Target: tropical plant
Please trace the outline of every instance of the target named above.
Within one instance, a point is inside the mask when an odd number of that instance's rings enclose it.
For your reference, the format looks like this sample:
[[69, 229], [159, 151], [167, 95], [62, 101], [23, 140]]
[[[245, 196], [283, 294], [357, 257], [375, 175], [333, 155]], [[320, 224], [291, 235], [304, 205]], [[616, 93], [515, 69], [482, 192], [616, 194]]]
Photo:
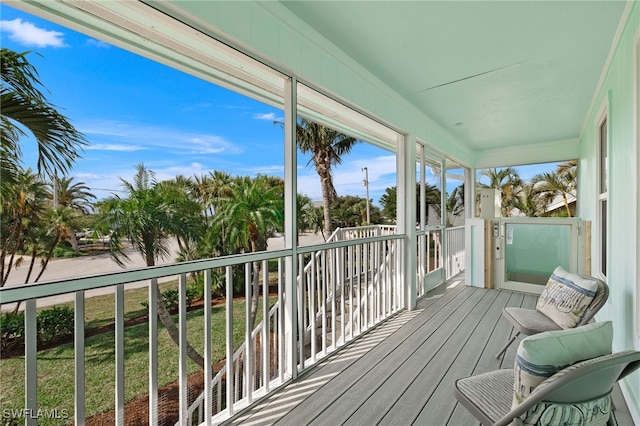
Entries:
[[545, 204], [540, 195], [534, 188], [531, 183], [524, 183], [517, 197], [513, 201], [513, 207], [519, 210], [525, 217], [540, 217], [545, 215]]
[[562, 198], [567, 218], [572, 216], [569, 204], [569, 196], [575, 196], [577, 187], [577, 161], [571, 161], [559, 164], [554, 172], [547, 172], [536, 175], [532, 179], [532, 183], [536, 192], [545, 200], [547, 205], [553, 201], [558, 196]]
[[382, 207], [382, 213], [387, 220], [394, 222], [397, 218], [397, 186], [387, 187], [384, 192], [380, 198], [379, 202]]
[[[46, 214], [47, 208], [49, 208], [47, 186], [31, 169], [25, 171], [18, 168], [18, 174], [13, 177], [13, 182], [9, 185], [4, 185], [0, 214], [0, 227], [2, 239], [2, 244], [0, 248], [0, 268], [1, 286], [5, 285], [13, 268], [21, 266], [24, 260], [22, 256], [29, 248], [36, 248], [35, 241], [36, 236], [42, 229]], [[25, 282], [29, 282], [34, 259], [31, 259], [32, 264]]]
[[[99, 205], [103, 223], [102, 229], [110, 229], [110, 252], [113, 258], [120, 266], [124, 266], [124, 259], [128, 259], [124, 245], [125, 240], [129, 241], [133, 247], [145, 260], [147, 266], [154, 266], [157, 259], [169, 257], [168, 237], [180, 235], [187, 239], [194, 237], [194, 226], [192, 220], [185, 220], [201, 207], [194, 202], [191, 204], [179, 195], [176, 187], [169, 184], [162, 186], [158, 185], [154, 172], [145, 168], [144, 164], [139, 163], [132, 183], [120, 178], [126, 197], [114, 195]], [[164, 303], [160, 288], [156, 285], [158, 316], [176, 345], [180, 346], [179, 331]], [[204, 369], [204, 358], [187, 342], [186, 351], [189, 358]]]
[[[380, 203], [383, 209], [382, 211], [387, 220], [394, 222], [397, 220], [397, 186], [385, 188], [385, 192], [380, 199]], [[438, 216], [441, 216], [441, 192], [436, 186], [426, 183], [425, 186], [425, 209], [426, 219], [428, 220], [430, 207], [434, 210]], [[420, 196], [420, 185], [418, 182], [415, 187], [416, 205], [416, 221], [420, 220], [421, 203]]]
[[298, 146], [301, 152], [311, 154], [311, 159], [308, 163], [313, 163], [320, 179], [323, 202], [324, 226], [324, 235], [328, 236], [332, 233], [331, 210], [331, 205], [337, 196], [333, 181], [332, 168], [342, 162], [342, 157], [348, 154], [356, 143], [362, 142], [355, 138], [306, 119], [300, 118], [296, 127], [296, 137]]
[[303, 232], [310, 230], [314, 228], [313, 224], [315, 220], [315, 208], [313, 202], [310, 197], [298, 193], [296, 197], [296, 210], [297, 214], [296, 216], [297, 224], [296, 228], [299, 236]]
[[26, 130], [36, 139], [38, 152], [37, 173], [52, 176], [67, 172], [75, 160], [80, 157], [80, 153], [86, 142], [83, 135], [75, 129], [73, 125], [48, 102], [38, 87], [43, 85], [39, 80], [37, 70], [28, 61], [26, 57], [29, 52], [18, 53], [6, 48], [1, 48], [1, 69], [2, 81], [0, 87], [0, 103], [2, 107], [0, 115], [1, 124], [0, 135], [1, 173], [0, 180], [3, 184], [12, 182], [19, 171], [19, 162], [22, 156], [20, 138], [27, 136]]
[[465, 208], [464, 203], [464, 182], [458, 186], [454, 188], [450, 195], [447, 195], [446, 204], [447, 213], [446, 220], [446, 226], [453, 226], [454, 224], [455, 218], [459, 216], [463, 213]]
[[[55, 176], [68, 171], [86, 143], [85, 139], [55, 107], [47, 101], [38, 86], [42, 86], [36, 69], [28, 61], [26, 57], [29, 52], [18, 53], [3, 47], [0, 52], [1, 81], [0, 86], [0, 187], [0, 210], [2, 246], [0, 250], [0, 287], [5, 285], [12, 269], [22, 263], [21, 253], [28, 252], [33, 256], [26, 282], [29, 282], [36, 256], [53, 252], [55, 246], [49, 245], [57, 240], [52, 235], [60, 230], [60, 216], [54, 229], [48, 229], [47, 219], [53, 219], [54, 215], [45, 215], [48, 208], [46, 186], [43, 182], [43, 175]], [[35, 139], [38, 151], [38, 177], [30, 169], [24, 170], [21, 165], [22, 155], [21, 139], [30, 135]], [[43, 267], [38, 278], [42, 275], [48, 261], [46, 257], [42, 259]], [[39, 241], [34, 238], [39, 237], [47, 238]]]
[[[230, 195], [220, 206], [213, 220], [214, 226], [225, 229], [223, 237], [240, 250], [254, 252], [266, 250], [267, 246], [267, 240], [277, 228], [282, 226], [283, 220], [283, 201], [281, 188], [263, 177], [249, 178], [235, 178], [230, 188]], [[253, 262], [252, 268], [251, 320], [249, 326], [253, 327], [257, 313], [260, 287], [259, 282], [261, 262]]]
[[501, 209], [502, 216], [506, 217], [510, 217], [514, 201], [517, 199], [518, 193], [521, 190], [523, 183], [516, 169], [509, 167], [499, 169], [495, 168], [485, 169], [481, 171], [480, 176], [486, 176], [489, 180], [489, 184], [479, 184], [480, 187], [498, 189], [500, 192], [502, 200]]
[[50, 186], [51, 196], [55, 201], [53, 204], [55, 208], [58, 205], [71, 208], [85, 214], [90, 214], [93, 210], [93, 205], [92, 200], [96, 199], [96, 196], [90, 192], [90, 188], [86, 186], [84, 182], [73, 183], [73, 177], [54, 178], [54, 179]]

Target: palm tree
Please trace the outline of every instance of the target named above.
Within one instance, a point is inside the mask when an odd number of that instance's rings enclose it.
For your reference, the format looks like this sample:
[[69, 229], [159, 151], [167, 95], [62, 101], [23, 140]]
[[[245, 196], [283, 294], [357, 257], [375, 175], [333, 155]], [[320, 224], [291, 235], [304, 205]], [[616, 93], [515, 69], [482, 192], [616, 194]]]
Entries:
[[544, 215], [545, 211], [544, 203], [540, 196], [540, 193], [536, 191], [531, 183], [523, 185], [516, 198], [513, 202], [513, 206], [521, 212], [527, 217], [539, 217]]
[[[223, 225], [226, 230], [225, 238], [241, 250], [255, 252], [267, 249], [267, 239], [272, 235], [274, 230], [283, 223], [283, 200], [280, 193], [280, 188], [276, 186], [271, 186], [267, 180], [258, 177], [254, 179], [246, 178], [237, 178], [231, 186], [229, 198], [220, 207], [214, 218], [214, 224]], [[253, 328], [258, 308], [260, 267], [260, 262], [253, 262], [252, 271], [251, 320], [249, 326]]]
[[24, 128], [35, 137], [38, 148], [38, 173], [53, 176], [68, 171], [75, 160], [80, 157], [79, 152], [86, 143], [84, 136], [75, 129], [66, 118], [57, 111], [54, 106], [47, 101], [37, 86], [42, 86], [37, 71], [26, 59], [27, 53], [18, 53], [6, 48], [1, 48], [1, 68], [2, 82], [0, 90], [1, 115], [0, 150], [2, 165], [0, 180], [4, 183], [11, 182], [18, 172], [19, 162], [22, 156], [19, 139], [26, 134]]
[[298, 235], [305, 231], [313, 228], [313, 223], [315, 219], [315, 208], [313, 202], [310, 197], [302, 194], [298, 193], [296, 197], [297, 224], [296, 228], [297, 228]]
[[382, 206], [382, 212], [387, 220], [394, 222], [397, 218], [397, 186], [387, 187], [384, 193], [380, 198], [380, 203]]
[[[49, 195], [46, 184], [30, 169], [25, 171], [18, 168], [18, 174], [14, 176], [11, 184], [6, 184], [2, 193], [0, 216], [0, 234], [2, 238], [2, 243], [0, 249], [0, 287], [5, 285], [14, 266], [19, 267], [23, 260], [19, 253], [24, 252], [28, 245], [33, 245], [34, 236], [38, 229], [42, 227], [47, 208]], [[25, 283], [30, 279], [29, 275]]]
[[556, 171], [542, 173], [537, 175], [532, 178], [532, 183], [536, 191], [549, 203], [557, 196], [561, 196], [568, 217], [572, 216], [569, 204], [568, 197], [574, 195], [577, 187], [577, 161], [574, 160], [558, 165]]
[[310, 161], [315, 165], [316, 171], [320, 178], [323, 201], [324, 225], [324, 234], [330, 236], [332, 231], [331, 214], [331, 205], [337, 196], [333, 182], [332, 167], [342, 162], [342, 156], [348, 154], [356, 143], [362, 142], [357, 139], [343, 134], [337, 131], [306, 119], [300, 118], [296, 129], [296, 136], [298, 145], [302, 153], [309, 153], [313, 156]]
[[464, 183], [460, 184], [460, 185], [453, 189], [451, 195], [448, 195], [446, 202], [447, 216], [446, 226], [453, 226], [455, 218], [464, 212]]
[[203, 234], [205, 227], [205, 219], [202, 214], [203, 210], [203, 206], [194, 194], [195, 190], [194, 181], [183, 176], [177, 176], [173, 179], [157, 183], [154, 189], [158, 190], [162, 199], [165, 200], [166, 205], [167, 217], [171, 222], [165, 224], [175, 238], [178, 244], [180, 255], [184, 260], [193, 260], [189, 257], [194, 253], [199, 236]]
[[488, 185], [484, 184], [478, 185], [481, 187], [498, 189], [501, 193], [502, 201], [501, 209], [502, 215], [506, 217], [510, 216], [511, 209], [519, 191], [521, 190], [523, 183], [517, 171], [512, 166], [500, 169], [492, 168], [483, 170], [480, 174], [489, 178], [490, 183]]
[[[63, 177], [55, 180], [55, 181], [51, 186], [52, 197], [57, 200], [57, 204], [63, 206], [71, 208], [80, 212], [83, 214], [90, 214], [93, 210], [93, 205], [91, 199], [96, 199], [95, 195], [89, 192], [90, 188], [86, 186], [84, 182], [73, 183], [73, 177]], [[52, 195], [55, 189], [56, 194]]]
[[[167, 195], [170, 189], [158, 187], [154, 172], [148, 169], [140, 162], [132, 183], [120, 178], [121, 183], [126, 193], [126, 198], [122, 198], [117, 195], [111, 197], [100, 204], [103, 221], [111, 231], [110, 240], [110, 250], [112, 257], [120, 266], [124, 266], [123, 259], [129, 258], [124, 250], [124, 240], [128, 240], [136, 251], [145, 259], [147, 266], [155, 266], [156, 259], [165, 258], [170, 255], [167, 240], [170, 236], [178, 234], [185, 235], [190, 235], [189, 229], [178, 229], [184, 226], [191, 226], [190, 221], [181, 221], [183, 212], [179, 209]], [[173, 341], [179, 346], [179, 331], [165, 305], [161, 293], [160, 288], [156, 285], [158, 305], [158, 317], [167, 330]], [[204, 359], [188, 342], [186, 350], [189, 358], [204, 369]]]
[[[430, 205], [440, 218], [442, 217], [441, 196], [441, 191], [434, 185], [429, 184], [425, 182], [425, 199], [426, 207], [425, 205], [426, 219], [428, 223], [429, 217], [429, 211]], [[420, 219], [420, 184], [416, 184], [416, 210], [416, 218]]]

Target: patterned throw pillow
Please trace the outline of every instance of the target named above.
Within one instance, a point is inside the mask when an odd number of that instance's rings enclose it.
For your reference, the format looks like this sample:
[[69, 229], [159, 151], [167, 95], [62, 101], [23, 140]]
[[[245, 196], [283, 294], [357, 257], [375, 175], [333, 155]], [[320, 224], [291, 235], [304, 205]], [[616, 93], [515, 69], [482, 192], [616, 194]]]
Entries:
[[539, 426], [541, 425], [550, 426], [554, 425], [559, 426], [571, 425], [590, 426], [606, 426], [611, 415], [611, 396], [610, 394], [584, 403], [576, 404], [542, 403], [535, 406], [520, 417], [523, 426]]
[[513, 407], [517, 406], [543, 381], [563, 369], [578, 362], [612, 353], [613, 326], [609, 320], [605, 322], [595, 323], [566, 330], [550, 331], [527, 337], [521, 341], [517, 351], [514, 370], [514, 392]]
[[587, 308], [595, 296], [598, 288], [598, 281], [595, 279], [589, 279], [566, 271], [561, 267], [557, 267], [550, 277], [546, 286], [539, 298], [536, 309], [564, 329], [575, 327], [581, 320]]

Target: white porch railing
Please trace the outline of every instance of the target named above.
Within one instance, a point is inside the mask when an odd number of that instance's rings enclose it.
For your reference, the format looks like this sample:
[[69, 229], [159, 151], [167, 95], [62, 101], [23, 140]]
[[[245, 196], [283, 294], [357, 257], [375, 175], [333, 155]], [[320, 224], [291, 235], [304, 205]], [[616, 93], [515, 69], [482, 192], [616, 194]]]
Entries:
[[464, 234], [465, 230], [464, 226], [445, 228], [441, 226], [434, 226], [417, 232], [417, 280], [418, 284], [417, 291], [417, 297], [423, 296], [429, 288], [425, 284], [430, 275], [437, 275], [435, 281], [440, 282], [445, 279], [449, 279], [464, 270], [465, 239]]
[[465, 266], [465, 226], [459, 226], [455, 227], [446, 228], [446, 252], [444, 257], [446, 261], [446, 278], [447, 280], [451, 278], [464, 270]]
[[[38, 413], [38, 370], [36, 318], [36, 302], [40, 298], [64, 294], [75, 294], [75, 314], [74, 359], [68, 360], [68, 369], [76, 372], [66, 385], [74, 388], [73, 414], [75, 424], [84, 424], [87, 392], [84, 378], [91, 372], [85, 357], [85, 291], [99, 288], [113, 288], [115, 295], [114, 392], [115, 424], [124, 424], [125, 408], [125, 355], [129, 355], [124, 331], [125, 285], [148, 280], [148, 364], [149, 424], [158, 424], [165, 416], [159, 372], [164, 369], [165, 357], [159, 354], [158, 337], [163, 330], [158, 326], [156, 284], [160, 278], [176, 277], [181, 298], [176, 320], [180, 334], [180, 346], [176, 347], [178, 370], [175, 379], [179, 389], [177, 420], [179, 424], [201, 423], [208, 417], [220, 423], [291, 378], [286, 354], [296, 350], [298, 372], [307, 368], [402, 308], [402, 284], [398, 278], [399, 246], [402, 236], [395, 235], [395, 227], [372, 226], [338, 230], [327, 243], [315, 246], [298, 248], [297, 299], [298, 330], [290, 330], [285, 322], [284, 306], [286, 277], [284, 265], [292, 256], [291, 250], [256, 253], [197, 261], [0, 289], [0, 304], [25, 301], [25, 402], [15, 409]], [[204, 276], [205, 300], [211, 300], [212, 271], [223, 275], [226, 287], [224, 341], [214, 337], [212, 307], [206, 304], [197, 320], [202, 322], [203, 336], [199, 337], [205, 364], [215, 368], [204, 368], [204, 391], [193, 392], [189, 379], [189, 373], [199, 368], [187, 356], [187, 325], [186, 293], [188, 276], [199, 274]], [[255, 288], [259, 287], [258, 299], [259, 313], [254, 326], [247, 325], [240, 331], [234, 318], [233, 286], [243, 282], [246, 301], [251, 299]], [[251, 323], [251, 303], [245, 303], [242, 312], [245, 324]], [[212, 347], [224, 345], [224, 358], [214, 359]], [[25, 418], [25, 424], [36, 424], [38, 419]], [[270, 288], [278, 290], [268, 297]]]
[[[297, 345], [298, 371], [304, 370], [387, 317], [401, 309], [400, 284], [395, 273], [395, 267], [398, 239], [389, 239], [384, 237], [395, 234], [395, 227], [369, 226], [336, 230], [324, 245], [300, 249], [298, 264], [303, 266], [302, 273], [297, 275], [298, 293], [298, 334]], [[245, 343], [233, 354], [232, 365], [236, 374], [232, 383], [239, 384], [249, 382], [249, 387], [236, 386], [233, 401], [227, 401], [226, 408], [232, 403], [236, 405], [232, 410], [226, 409], [221, 397], [214, 402], [215, 421], [223, 421], [238, 410], [245, 407], [253, 399], [268, 393], [270, 388], [280, 385], [285, 380], [283, 369], [284, 340], [280, 338], [275, 342], [270, 342], [261, 331], [267, 328], [261, 322], [252, 333], [249, 347]], [[206, 417], [206, 396], [203, 392], [188, 408], [187, 424], [192, 424], [195, 417], [200, 424]], [[275, 304], [265, 316], [269, 318], [269, 328], [273, 330], [280, 326], [278, 336], [282, 336], [282, 318], [278, 318], [282, 297]], [[213, 379], [210, 386], [218, 396], [223, 391], [222, 382], [226, 380], [228, 367], [223, 367]], [[244, 361], [253, 359], [258, 363], [253, 377], [247, 376], [251, 370]], [[271, 343], [272, 349], [267, 346], [261, 353], [254, 353], [258, 347], [263, 348], [262, 341]], [[256, 390], [249, 393], [247, 388]], [[261, 367], [263, 374], [257, 373]], [[279, 361], [276, 368], [275, 358]]]

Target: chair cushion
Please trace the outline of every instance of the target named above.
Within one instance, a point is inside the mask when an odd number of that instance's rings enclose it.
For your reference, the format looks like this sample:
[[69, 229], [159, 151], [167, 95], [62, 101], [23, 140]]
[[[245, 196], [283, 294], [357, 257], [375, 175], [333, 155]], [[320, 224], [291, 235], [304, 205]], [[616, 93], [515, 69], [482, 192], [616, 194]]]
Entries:
[[598, 288], [598, 280], [592, 279], [568, 272], [559, 266], [555, 270], [550, 277], [546, 286], [539, 298], [537, 303], [536, 310], [544, 314], [564, 329], [575, 327], [582, 319], [583, 315], [594, 298]]
[[556, 330], [561, 330], [562, 328], [545, 315], [533, 309], [513, 307], [506, 307], [503, 311], [503, 316], [514, 326], [516, 330], [527, 336], [547, 331]]
[[520, 417], [523, 425], [530, 426], [563, 426], [567, 425], [586, 426], [605, 426], [610, 418], [611, 412], [611, 400], [610, 393], [604, 396], [587, 402], [572, 404], [565, 404], [544, 402], [536, 405]]
[[510, 411], [513, 392], [513, 384], [514, 378], [512, 369], [501, 369], [460, 379], [455, 382], [456, 396], [463, 405], [475, 416], [480, 419], [485, 424], [491, 424], [496, 422]]
[[613, 334], [612, 322], [593, 323], [571, 329], [545, 332], [527, 337], [520, 342], [516, 356], [514, 371], [514, 384], [513, 407], [522, 402], [539, 384], [559, 371], [580, 361], [593, 358], [611, 353]]

